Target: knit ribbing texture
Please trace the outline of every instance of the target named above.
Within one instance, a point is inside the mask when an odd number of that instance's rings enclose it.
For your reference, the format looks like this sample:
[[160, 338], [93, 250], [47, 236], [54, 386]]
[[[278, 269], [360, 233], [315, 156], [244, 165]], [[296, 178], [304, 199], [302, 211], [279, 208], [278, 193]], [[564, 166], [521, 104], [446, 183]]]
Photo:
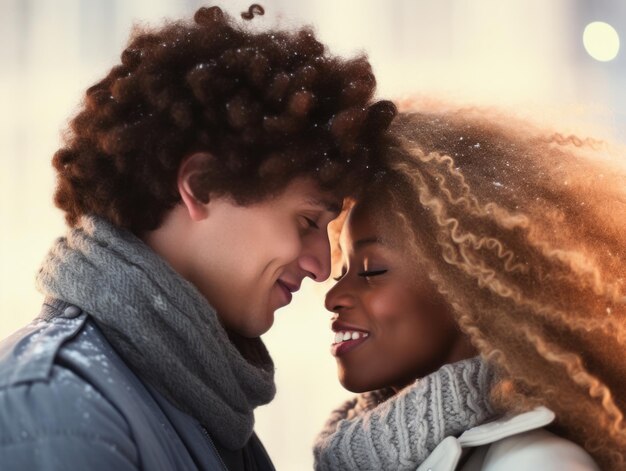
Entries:
[[489, 402], [490, 390], [495, 380], [492, 368], [478, 356], [443, 366], [437, 371], [417, 381], [391, 397], [389, 391], [378, 391], [362, 394], [349, 401], [333, 412], [315, 443], [314, 449], [315, 467], [317, 471], [413, 470], [422, 463], [440, 442], [447, 436], [456, 436], [495, 417], [494, 411]]

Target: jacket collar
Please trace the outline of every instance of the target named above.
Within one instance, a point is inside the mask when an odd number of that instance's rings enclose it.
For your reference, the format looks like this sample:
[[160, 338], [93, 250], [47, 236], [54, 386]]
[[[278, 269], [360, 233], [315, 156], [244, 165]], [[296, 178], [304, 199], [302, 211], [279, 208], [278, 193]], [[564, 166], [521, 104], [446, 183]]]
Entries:
[[545, 407], [537, 407], [534, 410], [510, 417], [506, 417], [498, 420], [483, 424], [468, 430], [461, 435], [458, 439], [460, 446], [464, 448], [481, 446], [487, 444], [515, 435], [543, 427], [553, 422], [555, 415], [552, 411]]
[[517, 415], [507, 417], [478, 426], [468, 430], [459, 437], [447, 437], [438, 445], [424, 462], [419, 466], [418, 471], [443, 471], [454, 470], [461, 456], [462, 448], [470, 448], [490, 444], [508, 437], [546, 426], [554, 420], [555, 414], [546, 407], [540, 406], [531, 411]]

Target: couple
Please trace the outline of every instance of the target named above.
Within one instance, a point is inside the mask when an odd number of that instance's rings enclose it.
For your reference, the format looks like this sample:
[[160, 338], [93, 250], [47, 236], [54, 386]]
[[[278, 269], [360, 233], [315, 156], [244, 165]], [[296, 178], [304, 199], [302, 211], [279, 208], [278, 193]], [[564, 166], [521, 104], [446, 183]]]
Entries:
[[626, 434], [622, 413], [626, 410], [624, 343], [624, 173], [589, 157], [593, 147], [574, 139], [548, 138], [523, 123], [485, 116], [474, 110], [397, 112], [389, 101], [371, 102], [376, 83], [366, 58], [346, 60], [328, 55], [310, 30], [250, 32], [215, 7], [199, 9], [192, 23], [177, 22], [135, 33], [116, 68], [87, 91], [83, 107], [72, 122], [66, 144], [52, 159], [59, 178], [55, 199], [72, 229], [53, 246], [37, 277], [46, 299], [38, 319], [0, 343], [0, 461], [2, 469], [187, 470], [270, 470], [274, 467], [253, 430], [255, 408], [272, 400], [275, 392], [273, 362], [259, 337], [271, 327], [275, 310], [288, 304], [305, 277], [324, 282], [331, 274], [331, 247], [327, 227], [339, 214], [337, 281], [326, 297], [326, 308], [332, 312], [339, 380], [348, 390], [362, 394], [334, 412], [314, 445], [317, 470], [446, 470], [625, 469]]

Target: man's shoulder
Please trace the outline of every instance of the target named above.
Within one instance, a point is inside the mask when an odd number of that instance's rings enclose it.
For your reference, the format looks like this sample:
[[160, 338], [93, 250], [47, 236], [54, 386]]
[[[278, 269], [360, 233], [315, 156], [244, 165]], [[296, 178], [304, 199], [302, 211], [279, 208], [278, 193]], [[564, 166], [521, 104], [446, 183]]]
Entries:
[[[47, 381], [20, 382], [0, 389], [0, 447], [5, 449], [9, 447], [17, 448], [31, 444], [40, 444], [44, 442], [72, 442], [81, 441], [119, 449], [125, 442], [119, 437], [130, 437], [130, 431], [127, 423], [112, 404], [90, 384], [78, 376], [72, 370], [54, 364]], [[130, 446], [126, 451], [131, 456], [135, 453]]]
[[47, 381], [51, 378], [52, 368], [59, 351], [64, 345], [85, 327], [87, 316], [78, 308], [67, 305], [58, 318], [50, 315], [59, 307], [51, 305], [44, 304], [41, 314], [32, 322], [0, 342], [0, 390], [26, 383]]
[[0, 460], [3, 470], [46, 469], [54, 470], [71, 469], [80, 469], [129, 471], [138, 469], [140, 460], [136, 448], [123, 417], [96, 391], [69, 370], [54, 365], [49, 382], [40, 381], [15, 385], [0, 390]]
[[[116, 408], [83, 373], [97, 357], [105, 362], [105, 353], [97, 351], [97, 337], [95, 330], [90, 334], [87, 315], [78, 308], [66, 305], [59, 311], [60, 305], [44, 305], [41, 316], [0, 343], [0, 454], [8, 469], [24, 469], [38, 465], [37, 459], [61, 458], [61, 454], [50, 452], [55, 448], [64, 450], [64, 458], [71, 459], [71, 463], [96, 464], [91, 461], [98, 458], [102, 463], [133, 466], [137, 461], [137, 453], [130, 438], [130, 429], [125, 419]], [[91, 355], [85, 355], [86, 344], [94, 350]], [[81, 336], [83, 341], [75, 342]]]
[[[17, 401], [23, 396], [24, 400], [48, 402], [47, 407], [52, 407], [54, 401], [63, 401], [67, 404], [82, 403], [110, 403], [113, 409], [117, 409], [116, 401], [127, 400], [129, 395], [140, 396], [142, 391], [137, 391], [142, 384], [113, 349], [89, 315], [76, 306], [54, 300], [45, 304], [40, 315], [31, 323], [0, 342], [0, 393]], [[66, 407], [63, 413], [66, 417], [70, 411]]]
[[[135, 470], [140, 466], [146, 469], [192, 469], [195, 464], [187, 449], [194, 449], [205, 465], [202, 469], [219, 469], [219, 458], [208, 446], [207, 441], [195, 419], [178, 410], [140, 379], [113, 348], [91, 316], [66, 303], [54, 302], [44, 306], [42, 313], [36, 320], [0, 343], [0, 462], [3, 470], [39, 469], [45, 466], [49, 469]], [[172, 419], [178, 425], [173, 428]]]
[[102, 469], [135, 470], [139, 461], [138, 455], [128, 423], [115, 407], [96, 388], [70, 368], [53, 363], [44, 380], [38, 375], [30, 375], [30, 380], [25, 380], [28, 375], [22, 375], [19, 381], [5, 382], [5, 386], [0, 389], [0, 461], [6, 470], [40, 469], [45, 466], [49, 469]]

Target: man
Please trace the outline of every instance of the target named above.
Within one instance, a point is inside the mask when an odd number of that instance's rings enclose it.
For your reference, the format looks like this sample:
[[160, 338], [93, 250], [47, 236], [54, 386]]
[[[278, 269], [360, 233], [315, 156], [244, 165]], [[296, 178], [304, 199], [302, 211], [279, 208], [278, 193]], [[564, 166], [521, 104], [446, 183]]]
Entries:
[[59, 178], [54, 202], [64, 211], [71, 231], [53, 246], [37, 278], [46, 299], [39, 318], [0, 344], [0, 462], [3, 469], [185, 470], [190, 469], [266, 470], [274, 468], [253, 431], [255, 406], [270, 402], [275, 392], [272, 361], [259, 337], [271, 327], [275, 310], [288, 304], [305, 276], [321, 282], [330, 275], [327, 224], [339, 213], [344, 196], [354, 195], [377, 169], [377, 149], [386, 142], [386, 129], [396, 110], [389, 102], [370, 103], [376, 82], [364, 57], [348, 61], [328, 56], [310, 31], [252, 33], [214, 7], [200, 9], [192, 22], [171, 22], [158, 29], [135, 31], [117, 66], [102, 80], [87, 90], [83, 107], [71, 123], [65, 145], [52, 159]]

